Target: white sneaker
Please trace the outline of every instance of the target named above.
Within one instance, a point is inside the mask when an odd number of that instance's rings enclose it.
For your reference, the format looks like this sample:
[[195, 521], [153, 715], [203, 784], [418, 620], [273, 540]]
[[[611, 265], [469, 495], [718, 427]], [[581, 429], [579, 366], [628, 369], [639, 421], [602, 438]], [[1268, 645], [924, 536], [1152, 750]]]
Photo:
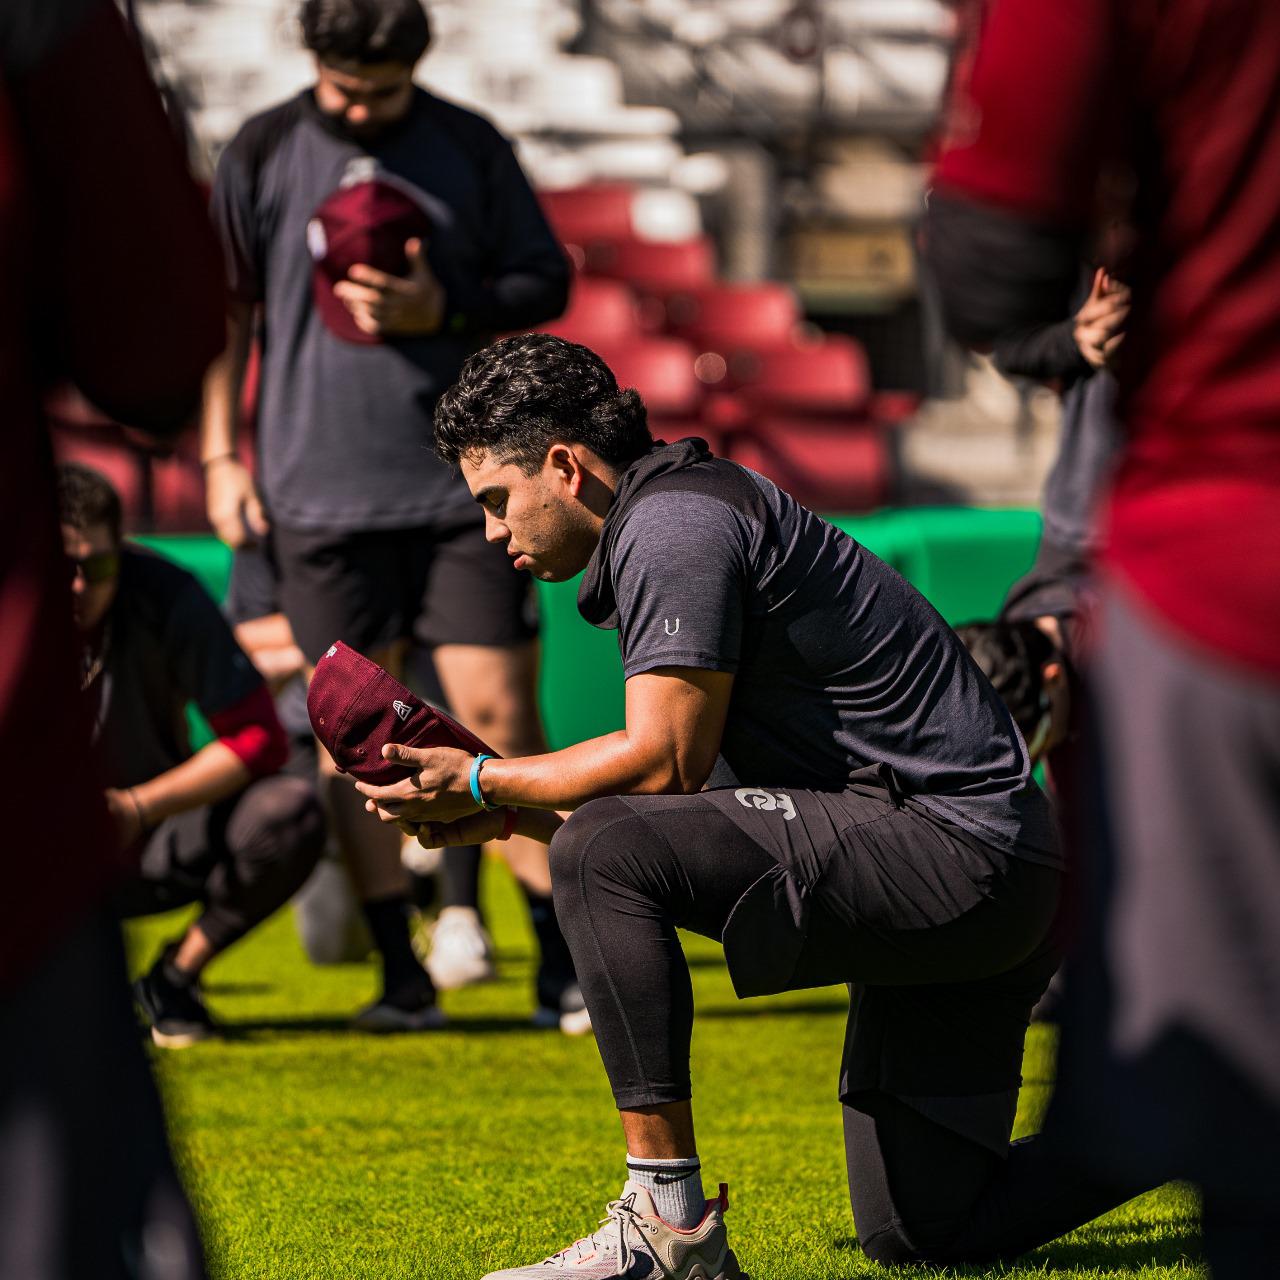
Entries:
[[436, 987], [442, 990], [451, 990], [491, 980], [496, 976], [492, 940], [481, 924], [477, 911], [469, 907], [447, 907], [442, 910], [432, 932], [431, 949], [425, 965]]
[[484, 1280], [548, 1280], [549, 1273], [567, 1273], [578, 1280], [748, 1280], [728, 1244], [722, 1218], [728, 1206], [727, 1187], [722, 1183], [717, 1198], [707, 1202], [706, 1214], [698, 1225], [685, 1231], [670, 1226], [658, 1216], [648, 1191], [627, 1180], [620, 1198], [610, 1203], [598, 1231], [539, 1263], [490, 1273]]
[[575, 1037], [590, 1034], [593, 1029], [590, 1015], [578, 985], [575, 981], [562, 989], [557, 1006], [539, 1005], [531, 1019], [532, 1025], [539, 1029], [558, 1029], [567, 1036]]

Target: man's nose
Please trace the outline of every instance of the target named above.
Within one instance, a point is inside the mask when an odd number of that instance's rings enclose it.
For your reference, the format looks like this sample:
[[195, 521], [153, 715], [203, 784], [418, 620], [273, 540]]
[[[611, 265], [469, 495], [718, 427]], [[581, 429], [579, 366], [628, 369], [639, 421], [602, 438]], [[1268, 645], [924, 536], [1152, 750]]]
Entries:
[[486, 524], [485, 531], [485, 537], [488, 542], [496, 544], [508, 541], [511, 535], [509, 528], [500, 520], [486, 510], [485, 517]]

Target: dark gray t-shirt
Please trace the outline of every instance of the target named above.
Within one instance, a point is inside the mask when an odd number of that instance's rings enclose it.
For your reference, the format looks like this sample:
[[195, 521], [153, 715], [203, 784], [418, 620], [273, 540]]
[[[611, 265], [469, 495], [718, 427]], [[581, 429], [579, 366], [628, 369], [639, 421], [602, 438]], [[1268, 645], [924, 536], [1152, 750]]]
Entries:
[[1062, 864], [1047, 802], [1031, 779], [1027, 750], [1003, 703], [950, 628], [912, 586], [855, 540], [810, 512], [766, 479], [686, 442], [657, 449], [626, 472], [579, 596], [582, 615], [597, 626], [617, 626], [625, 676], [673, 665], [730, 672], [736, 677], [720, 752], [739, 779], [752, 785], [843, 790], [853, 772], [887, 764], [901, 789], [943, 818], [1016, 855], [1055, 866]]
[[[406, 119], [367, 145], [349, 140], [319, 112], [309, 91], [248, 121], [219, 159], [211, 210], [224, 244], [232, 295], [243, 303], [262, 304], [263, 364], [258, 408], [259, 482], [273, 519], [288, 528], [349, 531], [408, 527], [456, 518], [474, 508], [465, 486], [433, 452], [432, 414], [438, 397], [456, 378], [465, 357], [491, 332], [527, 327], [560, 313], [567, 293], [568, 267], [506, 140], [481, 118], [418, 89]], [[321, 204], [339, 188], [350, 165], [371, 159], [392, 176], [413, 185], [432, 222], [427, 258], [446, 291], [446, 328], [436, 336], [389, 339], [373, 346], [345, 341], [326, 327], [312, 306], [312, 262], [306, 228]]]

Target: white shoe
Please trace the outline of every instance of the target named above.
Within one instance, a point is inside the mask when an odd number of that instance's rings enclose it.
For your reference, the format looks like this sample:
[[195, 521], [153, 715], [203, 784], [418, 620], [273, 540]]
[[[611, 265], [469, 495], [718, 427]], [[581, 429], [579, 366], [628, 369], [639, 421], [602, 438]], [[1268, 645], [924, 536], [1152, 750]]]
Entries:
[[484, 1280], [548, 1280], [549, 1275], [565, 1273], [580, 1280], [748, 1280], [728, 1244], [722, 1217], [728, 1206], [727, 1187], [722, 1184], [718, 1198], [707, 1202], [706, 1212], [700, 1224], [685, 1231], [670, 1226], [657, 1215], [649, 1192], [628, 1180], [619, 1199], [610, 1203], [599, 1230], [540, 1263], [490, 1273]]
[[442, 990], [451, 990], [491, 980], [496, 976], [492, 940], [482, 925], [475, 909], [468, 907], [447, 907], [442, 910], [432, 932], [430, 952], [426, 962], [426, 967], [436, 987]]
[[574, 982], [565, 987], [561, 993], [557, 1008], [541, 1004], [530, 1018], [534, 1027], [540, 1029], [559, 1029], [563, 1034], [573, 1037], [586, 1035], [592, 1032], [591, 1017], [578, 985]]

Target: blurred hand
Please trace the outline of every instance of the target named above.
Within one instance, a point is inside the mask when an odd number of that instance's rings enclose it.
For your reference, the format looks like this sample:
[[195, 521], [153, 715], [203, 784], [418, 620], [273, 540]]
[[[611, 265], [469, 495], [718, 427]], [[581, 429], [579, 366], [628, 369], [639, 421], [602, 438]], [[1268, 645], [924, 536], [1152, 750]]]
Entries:
[[1096, 368], [1110, 366], [1124, 338], [1124, 328], [1130, 310], [1131, 292], [1128, 286], [1116, 281], [1100, 268], [1095, 273], [1089, 295], [1076, 315], [1073, 336], [1082, 355], [1089, 364]]
[[211, 460], [205, 467], [206, 507], [209, 520], [219, 538], [234, 550], [268, 534], [269, 525], [250, 472], [237, 458], [228, 456]]
[[414, 825], [414, 829], [407, 834], [415, 834], [418, 841], [424, 848], [444, 848], [462, 845], [483, 844], [496, 839], [501, 835], [506, 819], [505, 808], [494, 811], [480, 811], [448, 823], [428, 822]]
[[143, 833], [140, 812], [136, 804], [124, 790], [107, 789], [104, 794], [109, 814], [116, 828], [120, 848], [125, 849], [134, 843]]
[[445, 298], [444, 291], [426, 259], [422, 240], [412, 239], [405, 243], [410, 270], [407, 277], [394, 276], [361, 263], [350, 268], [347, 279], [334, 286], [334, 293], [346, 305], [358, 327], [365, 333], [383, 335], [424, 336], [438, 332], [443, 321]]

